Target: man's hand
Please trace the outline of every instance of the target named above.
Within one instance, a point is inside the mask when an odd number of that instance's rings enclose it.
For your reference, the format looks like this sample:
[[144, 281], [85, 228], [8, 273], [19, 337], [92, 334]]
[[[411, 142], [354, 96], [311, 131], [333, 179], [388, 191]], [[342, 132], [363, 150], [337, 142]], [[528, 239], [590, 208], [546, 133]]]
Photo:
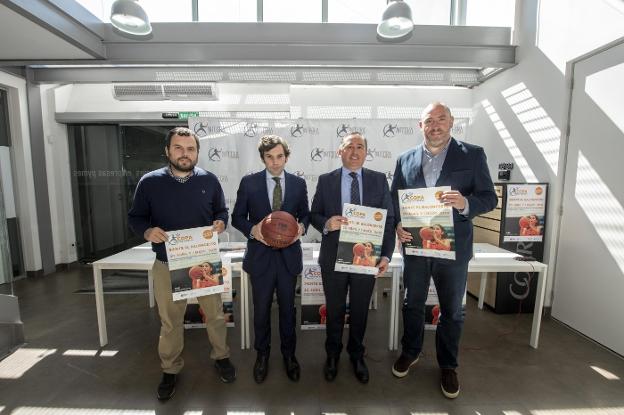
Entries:
[[305, 231], [305, 227], [302, 223], [298, 223], [298, 228], [299, 226], [297, 237], [294, 242], [295, 242], [301, 238]]
[[403, 243], [411, 241], [413, 238], [412, 234], [408, 231], [403, 228], [401, 224], [402, 223], [399, 223], [396, 228], [396, 234], [399, 241]]
[[459, 211], [463, 211], [466, 205], [466, 201], [463, 195], [458, 191], [452, 190], [443, 193], [440, 200], [444, 205], [453, 207]]
[[255, 239], [264, 244], [268, 246], [261, 232], [261, 223], [263, 222], [259, 222], [259, 223], [253, 226], [251, 230], [251, 233]]
[[225, 225], [224, 221], [220, 220], [215, 220], [213, 223], [213, 231], [217, 232], [218, 234], [222, 233], [225, 229]]
[[157, 243], [162, 243], [168, 241], [168, 236], [165, 231], [158, 227], [151, 227], [146, 230], [143, 235], [145, 239], [150, 242]]
[[331, 217], [326, 221], [325, 227], [329, 232], [339, 230], [343, 223], [344, 224], [348, 224], [348, 220], [345, 216], [336, 215]]
[[384, 274], [387, 270], [389, 265], [389, 261], [384, 257], [382, 257], [380, 261], [377, 265], [379, 272], [375, 275], [375, 279], [376, 278]]

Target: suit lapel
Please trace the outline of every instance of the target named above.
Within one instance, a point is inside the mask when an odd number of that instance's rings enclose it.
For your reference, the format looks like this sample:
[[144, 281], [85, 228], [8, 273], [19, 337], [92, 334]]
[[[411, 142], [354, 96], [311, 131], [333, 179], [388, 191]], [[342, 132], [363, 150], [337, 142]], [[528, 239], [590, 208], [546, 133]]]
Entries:
[[442, 167], [439, 178], [436, 182], [436, 186], [441, 186], [450, 184], [450, 178], [452, 167], [455, 163], [459, 147], [454, 138], [451, 138], [445, 160]]
[[263, 205], [264, 205], [266, 210], [269, 212], [271, 211], [271, 202], [268, 196], [268, 189], [266, 177], [266, 170], [257, 173], [256, 184], [260, 190], [260, 199], [264, 201]]
[[331, 172], [331, 176], [329, 194], [332, 207], [333, 205], [333, 210], [329, 210], [331, 211], [338, 212], [338, 214], [342, 214], [342, 199], [341, 182], [342, 178], [341, 176], [342, 170], [340, 168]]
[[423, 146], [422, 144], [417, 147], [412, 155], [412, 162], [407, 164], [409, 171], [403, 173], [408, 178], [407, 183], [412, 183], [418, 187], [426, 187], [425, 181], [422, 172], [422, 160]]
[[374, 188], [373, 183], [373, 176], [368, 169], [362, 168], [362, 205], [367, 206], [372, 206], [372, 202], [371, 200]]

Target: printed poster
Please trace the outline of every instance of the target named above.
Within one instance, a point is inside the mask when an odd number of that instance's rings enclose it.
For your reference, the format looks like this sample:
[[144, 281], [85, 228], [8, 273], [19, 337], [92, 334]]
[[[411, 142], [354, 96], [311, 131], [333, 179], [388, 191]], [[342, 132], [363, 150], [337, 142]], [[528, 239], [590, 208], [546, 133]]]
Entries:
[[515, 242], [524, 241], [541, 242], [543, 239], [546, 202], [546, 185], [542, 184], [531, 184], [515, 185], [509, 184], [507, 187], [507, 192], [505, 222], [505, 234], [503, 238], [503, 242]]
[[385, 209], [375, 208], [345, 203], [343, 207], [343, 215], [348, 219], [348, 223], [341, 226], [336, 260], [335, 271], [376, 275], [379, 271], [376, 265], [380, 257], [387, 212]]
[[406, 255], [411, 255], [455, 260], [455, 242], [452, 206], [446, 206], [440, 201], [443, 193], [452, 189], [448, 186], [433, 187], [399, 190], [399, 203], [402, 227], [411, 233], [413, 237], [412, 241], [403, 243]]
[[[234, 318], [231, 263], [227, 259], [222, 262], [222, 270], [224, 285], [224, 291], [221, 295], [224, 316], [227, 327], [235, 327]], [[205, 328], [205, 318], [196, 298], [189, 298], [187, 301], [187, 306], [184, 318], [184, 327], [188, 329], [191, 328]]]
[[168, 232], [169, 240], [165, 243], [167, 254], [172, 286], [173, 301], [225, 292], [222, 264], [219, 252], [218, 239], [217, 233], [212, 231], [212, 227], [200, 227]]
[[[301, 281], [301, 330], [307, 330], [324, 329], [326, 325], [326, 308], [324, 291], [323, 287], [321, 269], [319, 265], [304, 265]], [[348, 326], [349, 320], [349, 304], [348, 301], [346, 305], [345, 322], [345, 326]]]

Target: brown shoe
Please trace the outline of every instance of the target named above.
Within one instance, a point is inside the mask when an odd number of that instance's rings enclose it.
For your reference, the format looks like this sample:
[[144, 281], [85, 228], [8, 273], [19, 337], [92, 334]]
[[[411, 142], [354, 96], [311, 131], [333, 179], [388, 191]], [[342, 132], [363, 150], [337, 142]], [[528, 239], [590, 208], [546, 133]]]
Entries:
[[399, 378], [405, 377], [408, 373], [411, 366], [417, 363], [420, 357], [412, 358], [402, 353], [398, 359], [395, 362], [392, 368], [393, 375]]
[[454, 369], [441, 369], [441, 378], [440, 383], [442, 391], [445, 397], [452, 399], [456, 398], [459, 394], [460, 390], [458, 378], [456, 373]]

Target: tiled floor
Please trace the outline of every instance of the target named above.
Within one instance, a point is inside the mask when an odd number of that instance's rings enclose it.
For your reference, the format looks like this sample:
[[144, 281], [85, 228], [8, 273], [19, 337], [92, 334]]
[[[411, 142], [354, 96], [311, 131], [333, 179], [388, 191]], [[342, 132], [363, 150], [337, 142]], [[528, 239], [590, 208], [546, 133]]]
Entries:
[[[379, 309], [370, 312], [367, 340], [368, 353], [366, 358], [371, 374], [370, 384], [362, 385], [356, 381], [347, 358], [343, 355], [337, 380], [328, 384], [322, 376], [324, 332], [320, 331], [299, 331], [297, 355], [302, 367], [302, 377], [299, 383], [290, 382], [283, 370], [276, 326], [268, 379], [261, 385], [256, 385], [251, 376], [256, 353], [240, 350], [239, 328], [229, 330], [232, 359], [238, 370], [238, 380], [232, 384], [221, 383], [208, 356], [208, 343], [204, 330], [190, 330], [186, 332], [185, 367], [180, 377], [176, 394], [168, 403], [159, 403], [154, 395], [161, 375], [156, 350], [159, 322], [156, 310], [148, 308], [146, 295], [106, 295], [109, 344], [99, 351], [94, 299], [93, 295], [75, 294], [75, 290], [91, 283], [91, 268], [84, 267], [42, 278], [15, 282], [15, 292], [19, 297], [27, 344], [0, 364], [0, 414], [176, 414], [199, 415], [235, 413], [296, 414], [342, 413], [347, 414], [456, 414], [559, 415], [624, 414], [624, 360], [549, 318], [544, 318], [539, 350], [531, 349], [528, 344], [532, 315], [498, 315], [488, 310], [478, 311], [475, 299], [468, 298], [467, 317], [461, 349], [459, 372], [462, 390], [459, 399], [447, 400], [440, 392], [432, 333], [428, 333], [423, 357], [405, 379], [395, 379], [389, 369], [399, 353], [387, 351], [389, 299], [379, 295]], [[605, 369], [618, 378], [610, 380], [590, 367]], [[114, 356], [101, 356], [104, 351], [115, 351]], [[389, 280], [379, 280], [380, 288], [389, 284]]]

